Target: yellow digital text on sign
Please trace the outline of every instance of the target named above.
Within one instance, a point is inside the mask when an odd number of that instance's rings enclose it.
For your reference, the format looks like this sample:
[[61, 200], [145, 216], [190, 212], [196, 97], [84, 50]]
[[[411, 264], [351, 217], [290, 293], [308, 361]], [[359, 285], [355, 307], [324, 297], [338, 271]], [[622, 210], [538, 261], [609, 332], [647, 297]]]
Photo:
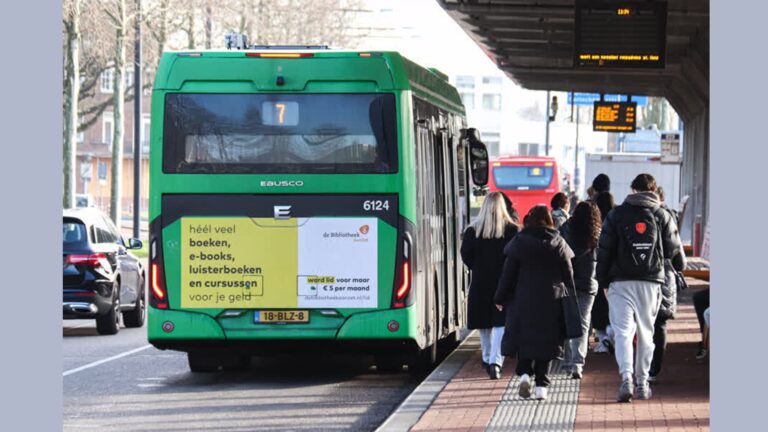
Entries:
[[295, 220], [277, 220], [266, 218], [186, 218], [182, 218], [181, 295], [181, 307], [186, 308], [233, 308], [296, 307], [297, 242], [298, 234]]

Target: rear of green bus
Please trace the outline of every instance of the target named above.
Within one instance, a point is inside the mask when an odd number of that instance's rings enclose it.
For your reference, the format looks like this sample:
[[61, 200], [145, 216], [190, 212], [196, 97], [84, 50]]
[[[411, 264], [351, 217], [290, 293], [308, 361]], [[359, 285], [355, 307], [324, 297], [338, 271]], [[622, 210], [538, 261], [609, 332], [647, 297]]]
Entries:
[[245, 355], [326, 347], [355, 348], [370, 352], [419, 349], [426, 341], [419, 340], [411, 273], [414, 263], [412, 244], [415, 214], [413, 150], [407, 151], [413, 139], [410, 96], [399, 55], [321, 52], [280, 54], [236, 51], [232, 52], [166, 53], [161, 60], [153, 92], [150, 173], [150, 303], [147, 338], [157, 348], [185, 351], [196, 356], [223, 354]]

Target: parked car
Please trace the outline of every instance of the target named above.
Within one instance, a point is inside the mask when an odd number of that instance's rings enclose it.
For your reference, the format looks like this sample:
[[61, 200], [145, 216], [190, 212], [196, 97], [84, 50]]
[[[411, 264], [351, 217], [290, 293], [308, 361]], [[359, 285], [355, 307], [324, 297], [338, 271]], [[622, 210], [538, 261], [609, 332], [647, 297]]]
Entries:
[[120, 329], [120, 314], [126, 327], [142, 327], [146, 315], [145, 286], [145, 270], [142, 262], [128, 250], [142, 248], [141, 240], [130, 238], [126, 244], [112, 221], [98, 209], [90, 208], [64, 209], [63, 216], [63, 319], [95, 318], [98, 334], [116, 334]]
[[96, 207], [95, 201], [92, 195], [88, 194], [77, 194], [75, 198], [75, 207], [79, 208]]

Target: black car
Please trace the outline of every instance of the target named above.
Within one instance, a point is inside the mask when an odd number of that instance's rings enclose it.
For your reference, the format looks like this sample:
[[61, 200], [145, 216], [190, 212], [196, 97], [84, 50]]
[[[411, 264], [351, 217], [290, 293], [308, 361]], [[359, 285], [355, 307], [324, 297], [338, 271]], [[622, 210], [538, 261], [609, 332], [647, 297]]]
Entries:
[[95, 318], [98, 334], [115, 334], [119, 331], [121, 313], [126, 327], [142, 327], [146, 314], [145, 295], [145, 271], [142, 262], [127, 250], [142, 248], [142, 242], [132, 237], [126, 245], [116, 227], [108, 217], [95, 208], [64, 209], [63, 218], [63, 319], [72, 319]]

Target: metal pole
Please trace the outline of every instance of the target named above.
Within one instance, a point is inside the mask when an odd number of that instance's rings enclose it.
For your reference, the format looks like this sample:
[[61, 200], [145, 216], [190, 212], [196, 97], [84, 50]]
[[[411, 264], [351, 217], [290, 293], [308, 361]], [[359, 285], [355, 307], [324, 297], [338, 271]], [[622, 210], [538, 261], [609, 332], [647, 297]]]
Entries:
[[133, 237], [139, 239], [140, 235], [141, 193], [141, 136], [142, 122], [141, 101], [143, 94], [141, 86], [141, 0], [135, 0], [136, 13], [135, 22], [135, 43], [134, 52], [135, 56], [134, 65], [134, 129], [133, 133], [134, 143], [134, 194], [133, 217]]
[[574, 173], [574, 190], [578, 190], [580, 183], [578, 159], [579, 149], [579, 117], [580, 107], [576, 106], [576, 120], [575, 153], [575, 157], [574, 162], [575, 160]]
[[547, 90], [546, 96], [547, 100], [546, 107], [546, 112], [545, 147], [545, 155], [549, 156], [549, 137], [550, 117], [551, 119], [550, 112], [550, 90]]

